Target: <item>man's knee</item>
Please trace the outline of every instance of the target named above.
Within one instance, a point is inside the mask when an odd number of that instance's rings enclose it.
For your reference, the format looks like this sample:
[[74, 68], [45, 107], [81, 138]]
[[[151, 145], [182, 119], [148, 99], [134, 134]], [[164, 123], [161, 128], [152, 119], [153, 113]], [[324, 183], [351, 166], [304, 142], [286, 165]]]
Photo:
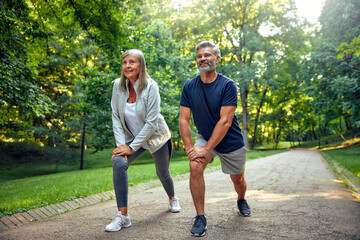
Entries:
[[190, 172], [191, 176], [193, 176], [202, 175], [204, 171], [205, 167], [205, 163], [200, 162], [196, 161], [190, 161]]

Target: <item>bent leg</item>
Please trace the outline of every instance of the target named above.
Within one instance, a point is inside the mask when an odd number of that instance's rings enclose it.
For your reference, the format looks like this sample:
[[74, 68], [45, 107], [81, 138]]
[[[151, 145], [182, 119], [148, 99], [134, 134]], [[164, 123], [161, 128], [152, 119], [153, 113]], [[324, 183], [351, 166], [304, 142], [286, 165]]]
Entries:
[[113, 181], [115, 193], [117, 204], [118, 210], [121, 211], [122, 215], [127, 216], [128, 194], [128, 181], [127, 170], [130, 164], [140, 156], [145, 150], [146, 149], [141, 148], [132, 154], [127, 156], [127, 161], [124, 156], [118, 156], [114, 157], [113, 162]]
[[117, 204], [118, 210], [121, 211], [123, 215], [127, 215], [128, 195], [128, 181], [127, 170], [129, 165], [128, 163], [123, 156], [115, 156], [113, 160], [113, 181], [115, 193]]
[[205, 215], [205, 183], [203, 174], [206, 166], [213, 158], [213, 154], [209, 154], [205, 157], [204, 161], [190, 161], [190, 189], [192, 196], [197, 215]]

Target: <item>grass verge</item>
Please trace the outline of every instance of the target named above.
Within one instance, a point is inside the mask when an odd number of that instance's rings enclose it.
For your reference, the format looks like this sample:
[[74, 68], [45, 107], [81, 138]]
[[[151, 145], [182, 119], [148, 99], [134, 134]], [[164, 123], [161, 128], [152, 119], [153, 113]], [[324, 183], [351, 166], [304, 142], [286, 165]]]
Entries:
[[330, 150], [322, 150], [321, 153], [328, 162], [337, 176], [344, 184], [350, 188], [353, 193], [357, 198], [360, 202], [360, 146], [355, 148], [334, 149]]
[[[82, 170], [57, 173], [14, 180], [0, 183], [0, 216], [8, 215], [61, 202], [91, 195], [106, 191], [113, 190], [112, 175], [112, 167], [104, 167], [103, 168]], [[155, 166], [152, 159], [145, 156], [140, 161], [136, 161], [129, 167], [128, 171], [129, 185], [134, 185], [158, 179], [155, 172]], [[170, 165], [170, 171], [174, 177], [189, 172], [189, 164], [185, 152], [175, 152]], [[286, 151], [287, 150], [271, 150], [269, 151], [249, 151], [247, 155], [248, 160], [264, 157]], [[214, 161], [209, 167], [220, 166], [220, 162], [216, 157]]]

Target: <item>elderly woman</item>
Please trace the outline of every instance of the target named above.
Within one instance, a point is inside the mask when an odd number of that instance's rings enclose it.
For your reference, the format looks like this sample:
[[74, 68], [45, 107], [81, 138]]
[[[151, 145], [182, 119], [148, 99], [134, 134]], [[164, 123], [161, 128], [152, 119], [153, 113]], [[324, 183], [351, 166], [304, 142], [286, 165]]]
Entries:
[[140, 50], [132, 49], [125, 52], [122, 57], [122, 71], [120, 79], [116, 79], [114, 83], [111, 103], [113, 127], [117, 147], [113, 151], [113, 155], [111, 159], [113, 163], [113, 180], [118, 210], [117, 214], [110, 224], [106, 226], [106, 231], [118, 231], [122, 228], [131, 226], [130, 215], [128, 215], [128, 183], [127, 170], [130, 164], [148, 149], [154, 160], [157, 174], [169, 198], [171, 212], [180, 212], [181, 208], [178, 200], [175, 196], [173, 181], [169, 169], [169, 165], [172, 152], [172, 148], [171, 135], [168, 127], [163, 117], [160, 113], [160, 98], [158, 86], [155, 81], [151, 79], [147, 73], [145, 59], [143, 54]]

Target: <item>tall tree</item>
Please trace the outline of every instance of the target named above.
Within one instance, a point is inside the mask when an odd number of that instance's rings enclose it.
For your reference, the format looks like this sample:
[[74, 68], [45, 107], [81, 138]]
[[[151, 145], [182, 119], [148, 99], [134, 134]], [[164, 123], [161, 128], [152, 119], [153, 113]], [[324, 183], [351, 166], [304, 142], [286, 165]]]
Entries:
[[[356, 41], [360, 33], [360, 2], [356, 0], [347, 0], [343, 1], [327, 0], [324, 5], [320, 19], [321, 28], [318, 34], [318, 38], [314, 45], [314, 51], [312, 55], [312, 63], [314, 66], [314, 75], [309, 84], [313, 86], [312, 91], [308, 93], [314, 98], [315, 109], [319, 109], [325, 115], [322, 119], [322, 125], [327, 126], [330, 122], [339, 118], [344, 118], [347, 129], [351, 131], [355, 127], [359, 127], [360, 117], [360, 104], [358, 100], [360, 96], [360, 86], [359, 67], [360, 59], [355, 48], [351, 48]], [[324, 130], [322, 134], [327, 134]]]
[[[22, 137], [26, 134], [23, 129], [31, 126], [31, 119], [44, 116], [45, 112], [51, 109], [52, 103], [36, 80], [36, 71], [29, 63], [29, 44], [28, 40], [44, 33], [35, 25], [30, 16], [31, 11], [24, 0], [5, 0], [0, 3], [0, 80], [0, 125], [5, 134], [12, 134], [7, 137], [16, 137], [16, 132], [23, 132]], [[28, 23], [36, 26], [30, 27], [29, 28]], [[18, 122], [15, 126], [14, 120]]]

